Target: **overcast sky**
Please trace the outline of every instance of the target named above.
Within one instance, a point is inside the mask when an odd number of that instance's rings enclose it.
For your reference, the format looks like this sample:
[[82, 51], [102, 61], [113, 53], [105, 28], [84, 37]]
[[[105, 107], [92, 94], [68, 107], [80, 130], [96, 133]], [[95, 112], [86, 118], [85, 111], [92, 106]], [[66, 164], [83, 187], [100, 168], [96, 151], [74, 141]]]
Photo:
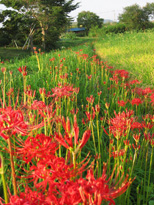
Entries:
[[123, 8], [128, 7], [126, 6], [131, 6], [135, 4], [137, 4], [142, 7], [146, 5], [146, 3], [153, 3], [154, 1], [154, 0], [74, 0], [75, 3], [80, 2], [80, 7], [74, 11], [70, 13], [71, 16], [77, 18], [79, 12], [80, 13], [82, 11], [90, 11], [95, 13], [99, 16], [104, 19], [109, 19], [117, 21], [119, 13], [123, 13]]
[[[142, 7], [146, 5], [146, 3], [153, 3], [154, 1], [152, 0], [74, 0], [74, 3], [80, 2], [80, 7], [74, 11], [70, 13], [70, 16], [75, 18], [76, 19], [78, 15], [81, 11], [90, 11], [95, 13], [100, 17], [104, 19], [109, 19], [117, 21], [119, 13], [123, 13], [123, 8], [127, 7], [125, 6], [130, 6], [134, 4], [137, 4]], [[1, 5], [0, 4], [0, 9], [4, 9], [5, 8]]]

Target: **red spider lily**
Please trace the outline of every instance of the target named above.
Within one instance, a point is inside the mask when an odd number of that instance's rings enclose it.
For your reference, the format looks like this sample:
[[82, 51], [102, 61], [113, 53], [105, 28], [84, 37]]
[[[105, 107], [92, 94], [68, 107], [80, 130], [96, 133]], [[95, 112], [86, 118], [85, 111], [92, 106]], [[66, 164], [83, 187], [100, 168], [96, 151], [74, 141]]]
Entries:
[[123, 111], [121, 114], [120, 111], [117, 115], [115, 111], [114, 110], [115, 118], [111, 118], [110, 121], [109, 132], [113, 134], [116, 138], [118, 138], [122, 136], [125, 136], [128, 129], [129, 130], [131, 126], [131, 125], [133, 122], [134, 118], [130, 117], [133, 115], [133, 111], [131, 110], [126, 110], [126, 112]]
[[86, 111], [85, 113], [87, 117], [86, 123], [87, 122], [93, 120], [94, 120], [95, 116], [95, 110], [93, 106], [92, 108], [92, 113]]
[[153, 92], [152, 91], [150, 88], [145, 88], [144, 90], [143, 88], [142, 95], [146, 95]]
[[61, 85], [58, 87], [54, 87], [56, 88], [51, 89], [53, 93], [53, 94], [49, 96], [51, 97], [58, 97], [62, 98], [63, 96], [67, 96], [68, 97], [74, 94], [74, 93], [78, 93], [79, 92], [79, 88], [73, 88], [73, 86], [71, 85], [64, 84], [66, 85], [62, 86]]
[[27, 67], [25, 66], [21, 66], [23, 67], [19, 67], [18, 70], [23, 76], [27, 76], [27, 72], [26, 71]]
[[24, 122], [24, 118], [23, 114], [21, 110], [13, 110], [12, 107], [9, 107], [5, 108], [1, 108], [0, 111], [0, 126], [1, 130], [0, 131], [0, 135], [6, 140], [8, 139], [10, 135], [18, 133], [25, 135], [27, 134], [27, 130], [28, 126], [26, 122]]
[[133, 100], [132, 98], [131, 104], [133, 105], [137, 105], [137, 106], [142, 103], [141, 99], [139, 98], [134, 98]]
[[[28, 204], [31, 205], [50, 205], [48, 204], [50, 203], [46, 202], [45, 195], [44, 195], [41, 193], [36, 191], [32, 191], [29, 187], [26, 187], [24, 192], [22, 192], [18, 195], [20, 196], [14, 195], [16, 196], [10, 195], [9, 203], [6, 204], [9, 205], [24, 205]], [[3, 204], [1, 200], [0, 203], [1, 204]]]
[[23, 143], [22, 141], [19, 143], [20, 147], [17, 147], [16, 150], [17, 157], [20, 158], [27, 163], [32, 161], [30, 160], [34, 159], [35, 160], [47, 158], [45, 157], [50, 156], [51, 160], [53, 158], [56, 151], [58, 149], [57, 144], [58, 143], [53, 142], [53, 137], [46, 136], [43, 134], [38, 134], [34, 137], [35, 136], [29, 136]]
[[129, 81], [130, 86], [131, 85], [136, 84], [140, 84], [142, 82], [137, 80], [131, 80], [133, 81]]
[[152, 105], [154, 105], [154, 93], [150, 96]]
[[86, 98], [87, 101], [91, 104], [95, 103], [94, 102], [94, 98], [95, 99], [92, 94], [91, 96]]
[[126, 150], [124, 149], [120, 149], [122, 150], [117, 151], [119, 150], [112, 152], [112, 156], [115, 158], [122, 156], [126, 153]]
[[118, 105], [124, 107], [126, 105], [126, 101], [125, 103], [122, 99], [121, 101], [118, 101]]
[[124, 70], [115, 70], [114, 73], [114, 75], [117, 75], [122, 78], [125, 79], [129, 77], [129, 72], [128, 72]]
[[55, 105], [51, 104], [47, 106], [43, 101], [39, 101], [35, 100], [31, 106], [31, 109], [34, 110], [38, 110], [38, 114], [40, 115], [45, 119], [50, 120], [48, 119], [53, 119], [56, 113], [56, 108], [54, 111], [54, 106]]
[[101, 205], [103, 201], [104, 202], [108, 201], [110, 205], [115, 204], [114, 199], [124, 193], [131, 184], [133, 180], [128, 180], [128, 174], [124, 180], [123, 181], [123, 174], [119, 181], [118, 182], [117, 179], [119, 174], [117, 173], [115, 180], [117, 182], [110, 187], [109, 185], [112, 177], [115, 171], [115, 168], [110, 178], [107, 180], [106, 172], [106, 168], [104, 164], [103, 172], [102, 176], [100, 178], [96, 179], [95, 178], [92, 170], [90, 169], [87, 173], [86, 179], [81, 178], [75, 181], [76, 182], [69, 181], [64, 185], [58, 187], [62, 194], [62, 196], [60, 199], [60, 204], [75, 204], [82, 203], [92, 205]]
[[6, 73], [6, 67], [2, 67], [1, 70], [3, 73]]
[[133, 122], [131, 125], [131, 129], [133, 130], [134, 129], [138, 129], [140, 131], [143, 127], [141, 123], [137, 122]]
[[49, 61], [55, 61], [55, 60], [54, 56], [53, 58], [49, 59]]
[[96, 114], [97, 113], [101, 112], [100, 111], [100, 105], [99, 104], [95, 105]]
[[140, 134], [136, 135], [138, 134], [134, 134], [133, 137], [136, 143], [138, 143], [140, 138]]
[[24, 178], [29, 180], [29, 182], [33, 182], [35, 189], [36, 187], [39, 191], [40, 189], [43, 191], [47, 190], [47, 186], [49, 186], [49, 190], [54, 186], [56, 187], [60, 185], [61, 186], [64, 182], [64, 184], [71, 180], [78, 178], [80, 177], [78, 176], [82, 176], [82, 173], [88, 168], [86, 168], [89, 162], [90, 158], [87, 161], [88, 156], [82, 161], [74, 167], [75, 166], [71, 163], [67, 164], [67, 163], [64, 158], [60, 157], [55, 157], [57, 156], [50, 158], [52, 157], [45, 155], [47, 156], [43, 159], [40, 159], [35, 165], [31, 162], [30, 170], [27, 171], [23, 169], [27, 175], [28, 176], [24, 175]]
[[[77, 119], [75, 114], [74, 119], [73, 129], [71, 130], [69, 118], [68, 117], [66, 122], [63, 116], [62, 120], [62, 124], [64, 128], [65, 132], [64, 138], [60, 132], [60, 134], [56, 133], [55, 134], [55, 139], [63, 146], [67, 149], [69, 149], [74, 148], [75, 145], [75, 153], [76, 152], [84, 146], [87, 142], [90, 137], [91, 133], [91, 131], [89, 130], [87, 130], [84, 132], [81, 140], [78, 140], [79, 136], [79, 128], [77, 124]], [[76, 145], [78, 144], [78, 146], [76, 149]], [[73, 142], [73, 137], [74, 139], [74, 145]]]
[[102, 91], [101, 91], [97, 93], [99, 97], [102, 93]]

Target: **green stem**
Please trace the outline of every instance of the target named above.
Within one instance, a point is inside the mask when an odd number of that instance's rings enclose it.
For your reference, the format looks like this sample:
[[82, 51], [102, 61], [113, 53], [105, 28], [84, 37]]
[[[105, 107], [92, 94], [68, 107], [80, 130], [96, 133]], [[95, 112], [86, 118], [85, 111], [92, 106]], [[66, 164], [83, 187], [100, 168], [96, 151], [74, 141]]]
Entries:
[[[149, 174], [148, 179], [148, 186], [149, 188], [150, 182], [151, 170], [152, 166], [153, 154], [153, 148], [152, 146], [152, 150], [150, 162]], [[148, 200], [149, 192], [147, 190], [146, 203], [147, 204], [148, 204]]]
[[0, 154], [0, 162], [1, 160], [0, 167], [0, 173], [2, 178], [3, 188], [4, 198], [6, 205], [8, 203], [8, 199], [7, 188], [4, 174], [4, 162], [2, 154]]
[[17, 187], [15, 175], [15, 171], [13, 158], [11, 144], [10, 136], [7, 141], [8, 143], [8, 145], [10, 156], [11, 169], [12, 173], [12, 180], [14, 192], [14, 195], [17, 195]]

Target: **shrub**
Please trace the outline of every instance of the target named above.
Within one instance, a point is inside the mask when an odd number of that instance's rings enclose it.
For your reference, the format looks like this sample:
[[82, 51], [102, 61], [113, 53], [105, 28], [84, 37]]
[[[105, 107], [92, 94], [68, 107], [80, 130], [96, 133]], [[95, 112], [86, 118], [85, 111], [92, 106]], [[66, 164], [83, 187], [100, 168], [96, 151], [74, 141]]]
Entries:
[[74, 32], [68, 32], [64, 34], [63, 37], [65, 39], [69, 39], [73, 40], [76, 39], [77, 36], [76, 35]]

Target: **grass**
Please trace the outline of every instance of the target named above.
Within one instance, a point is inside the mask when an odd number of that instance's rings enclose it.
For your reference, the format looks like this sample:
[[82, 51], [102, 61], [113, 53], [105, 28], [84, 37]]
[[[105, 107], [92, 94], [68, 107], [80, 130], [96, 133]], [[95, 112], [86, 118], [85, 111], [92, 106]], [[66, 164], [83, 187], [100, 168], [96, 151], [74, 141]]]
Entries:
[[99, 56], [101, 56], [102, 59], [106, 60], [112, 65], [116, 68], [120, 69], [124, 69], [128, 71], [134, 77], [132, 78], [136, 78], [140, 81], [142, 81], [142, 85], [144, 86], [148, 86], [153, 87], [154, 83], [154, 32], [150, 30], [149, 31], [143, 32], [135, 32], [122, 34], [102, 36], [95, 44], [95, 47]]
[[[61, 49], [47, 53], [37, 52], [33, 55], [20, 59], [15, 58], [11, 63], [6, 61], [1, 66], [0, 78], [1, 80], [0, 99], [1, 103], [0, 114], [0, 124], [1, 128], [0, 133], [0, 151], [4, 157], [0, 156], [0, 173], [2, 177], [0, 181], [1, 188], [3, 183], [3, 187], [4, 195], [0, 187], [1, 198], [5, 196], [9, 187], [11, 200], [19, 201], [23, 200], [30, 204], [34, 200], [36, 204], [55, 204], [59, 205], [59, 200], [64, 204], [75, 204], [73, 200], [79, 201], [76, 204], [88, 204], [93, 200], [100, 201], [104, 204], [113, 199], [118, 204], [129, 205], [138, 204], [147, 204], [154, 201], [154, 185], [153, 181], [154, 175], [154, 171], [152, 168], [154, 164], [153, 156], [154, 142], [153, 135], [154, 131], [153, 116], [154, 90], [140, 88], [138, 82], [130, 79], [127, 71], [116, 69], [109, 65], [106, 61], [102, 61], [96, 54], [97, 50], [93, 49], [94, 43], [89, 40], [89, 43], [71, 47], [71, 41], [67, 41], [63, 42], [69, 49]], [[17, 192], [18, 196], [12, 196]], [[110, 181], [106, 180], [111, 176]]]
[[2, 61], [11, 60], [15, 58], [19, 59], [24, 58], [30, 55], [31, 53], [30, 51], [14, 48], [4, 48], [0, 47], [0, 61]]

